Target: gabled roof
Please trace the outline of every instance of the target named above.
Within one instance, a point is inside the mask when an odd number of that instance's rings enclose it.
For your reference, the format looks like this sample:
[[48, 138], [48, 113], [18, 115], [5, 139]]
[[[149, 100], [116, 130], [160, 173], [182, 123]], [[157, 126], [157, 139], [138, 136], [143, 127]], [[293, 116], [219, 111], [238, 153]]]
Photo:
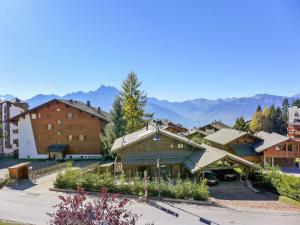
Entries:
[[214, 122], [207, 124], [199, 128], [202, 129], [208, 126], [211, 126], [219, 130], [222, 129], [227, 129], [231, 128], [230, 126], [220, 121], [214, 121]]
[[205, 137], [204, 139], [208, 141], [222, 145], [225, 145], [233, 141], [246, 135], [249, 135], [254, 137], [259, 140], [261, 140], [261, 138], [246, 132], [233, 129], [222, 129], [218, 131]]
[[206, 167], [213, 163], [224, 159], [228, 159], [232, 161], [243, 165], [249, 167], [256, 168], [255, 164], [243, 159], [228, 152], [210, 146], [202, 143], [201, 147], [202, 147], [206, 150], [200, 151], [196, 151], [191, 154], [184, 162], [184, 165], [189, 169], [191, 173], [196, 173], [197, 171], [202, 170]]
[[256, 136], [264, 140], [260, 141], [262, 142], [257, 143], [254, 147], [256, 152], [261, 152], [271, 147], [279, 144], [288, 140], [290, 139], [288, 137], [272, 132], [274, 133], [269, 133], [262, 131], [261, 131], [257, 133]]
[[[111, 151], [115, 152], [119, 150], [129, 146], [135, 143], [137, 143], [143, 140], [155, 135], [156, 131], [157, 132], [155, 127], [150, 125], [148, 129], [144, 128], [140, 130], [116, 139], [112, 147]], [[160, 129], [159, 132], [161, 134], [185, 143], [198, 148], [202, 148], [200, 145], [185, 137], [181, 135], [175, 134], [164, 129]]]
[[208, 136], [209, 134], [202, 130], [195, 128], [193, 129], [192, 129], [183, 134], [183, 135], [188, 137], [188, 136], [198, 133], [203, 135], [204, 136]]
[[101, 110], [91, 106], [89, 106], [86, 104], [82, 102], [75, 100], [57, 99], [53, 99], [49, 101], [31, 109], [27, 110], [24, 112], [8, 120], [11, 121], [15, 121], [19, 119], [19, 117], [23, 116], [31, 112], [33, 112], [36, 110], [53, 102], [59, 102], [64, 103], [64, 104], [90, 114], [102, 120], [107, 121], [108, 121], [107, 114], [107, 113]]

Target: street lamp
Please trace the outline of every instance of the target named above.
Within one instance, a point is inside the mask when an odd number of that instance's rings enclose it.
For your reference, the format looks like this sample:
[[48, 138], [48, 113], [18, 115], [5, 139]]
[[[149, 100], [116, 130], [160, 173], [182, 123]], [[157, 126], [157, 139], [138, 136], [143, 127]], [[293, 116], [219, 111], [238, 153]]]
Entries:
[[156, 125], [156, 132], [154, 137], [153, 140], [157, 142], [158, 146], [157, 164], [158, 174], [158, 197], [159, 199], [161, 194], [160, 187], [160, 171], [161, 173], [160, 168], [160, 147], [159, 143], [160, 139], [159, 130], [159, 126], [163, 123], [160, 121], [153, 120], [155, 121], [153, 121]]

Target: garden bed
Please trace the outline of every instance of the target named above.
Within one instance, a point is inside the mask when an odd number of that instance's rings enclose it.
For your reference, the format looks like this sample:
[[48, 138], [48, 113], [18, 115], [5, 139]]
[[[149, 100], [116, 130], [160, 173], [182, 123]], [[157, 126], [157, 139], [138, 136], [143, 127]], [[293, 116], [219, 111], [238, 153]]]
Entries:
[[[115, 178], [110, 173], [99, 174], [95, 172], [84, 173], [81, 169], [69, 169], [62, 173], [58, 174], [55, 181], [54, 186], [55, 188], [76, 190], [78, 186], [83, 187], [86, 191], [98, 192], [105, 187], [109, 192], [114, 193], [129, 195], [141, 196], [144, 195], [144, 182], [139, 178], [126, 179], [124, 175]], [[171, 180], [165, 181], [162, 180], [160, 185], [161, 195], [162, 198], [182, 199], [205, 200], [209, 197], [208, 187], [205, 180], [195, 183], [188, 179], [184, 180], [177, 179], [173, 180], [169, 179]], [[147, 186], [148, 196], [158, 196], [158, 180], [148, 181]]]

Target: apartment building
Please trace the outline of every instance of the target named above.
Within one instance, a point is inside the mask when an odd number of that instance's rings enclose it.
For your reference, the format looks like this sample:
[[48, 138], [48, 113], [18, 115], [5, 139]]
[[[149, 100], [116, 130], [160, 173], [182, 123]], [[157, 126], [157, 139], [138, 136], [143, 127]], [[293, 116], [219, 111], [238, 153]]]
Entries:
[[101, 156], [101, 139], [104, 126], [107, 124], [108, 120], [105, 112], [104, 112], [99, 108], [92, 107], [89, 101], [85, 103], [73, 100], [54, 99], [29, 110], [9, 120], [13, 123], [18, 124], [19, 130], [19, 158], [41, 158], [58, 159], [79, 157], [81, 158], [92, 157], [96, 158]]
[[18, 124], [13, 124], [8, 122], [7, 120], [18, 115], [22, 113], [27, 109], [28, 109], [28, 104], [25, 102], [17, 98], [9, 101], [4, 101], [0, 102], [0, 154], [11, 155], [15, 153], [16, 154], [17, 154], [19, 146], [19, 135]]

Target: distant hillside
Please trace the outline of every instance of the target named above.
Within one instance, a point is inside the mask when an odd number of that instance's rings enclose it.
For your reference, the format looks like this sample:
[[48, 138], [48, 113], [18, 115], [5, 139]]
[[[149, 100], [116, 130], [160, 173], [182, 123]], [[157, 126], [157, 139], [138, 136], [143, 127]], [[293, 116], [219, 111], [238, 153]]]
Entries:
[[[263, 107], [272, 105], [281, 106], [283, 99], [288, 98], [291, 104], [294, 99], [300, 98], [300, 94], [290, 97], [279, 96], [264, 94], [258, 94], [251, 97], [231, 98], [212, 100], [201, 98], [180, 102], [172, 102], [165, 100], [160, 100], [150, 96], [145, 110], [150, 113], [155, 112], [155, 118], [166, 118], [178, 123], [180, 123], [188, 127], [199, 126], [214, 120], [220, 120], [228, 124], [232, 125], [238, 116], [242, 115], [249, 120], [259, 104]], [[39, 94], [27, 100], [31, 108], [55, 98], [61, 98], [79, 100], [84, 102], [90, 100], [92, 105], [96, 106], [100, 106], [104, 111], [110, 111], [114, 98], [118, 95], [119, 91], [114, 87], [103, 85], [94, 91], [85, 92], [81, 91], [70, 93], [63, 96], [51, 95], [45, 95]], [[13, 98], [10, 94], [9, 96]]]

